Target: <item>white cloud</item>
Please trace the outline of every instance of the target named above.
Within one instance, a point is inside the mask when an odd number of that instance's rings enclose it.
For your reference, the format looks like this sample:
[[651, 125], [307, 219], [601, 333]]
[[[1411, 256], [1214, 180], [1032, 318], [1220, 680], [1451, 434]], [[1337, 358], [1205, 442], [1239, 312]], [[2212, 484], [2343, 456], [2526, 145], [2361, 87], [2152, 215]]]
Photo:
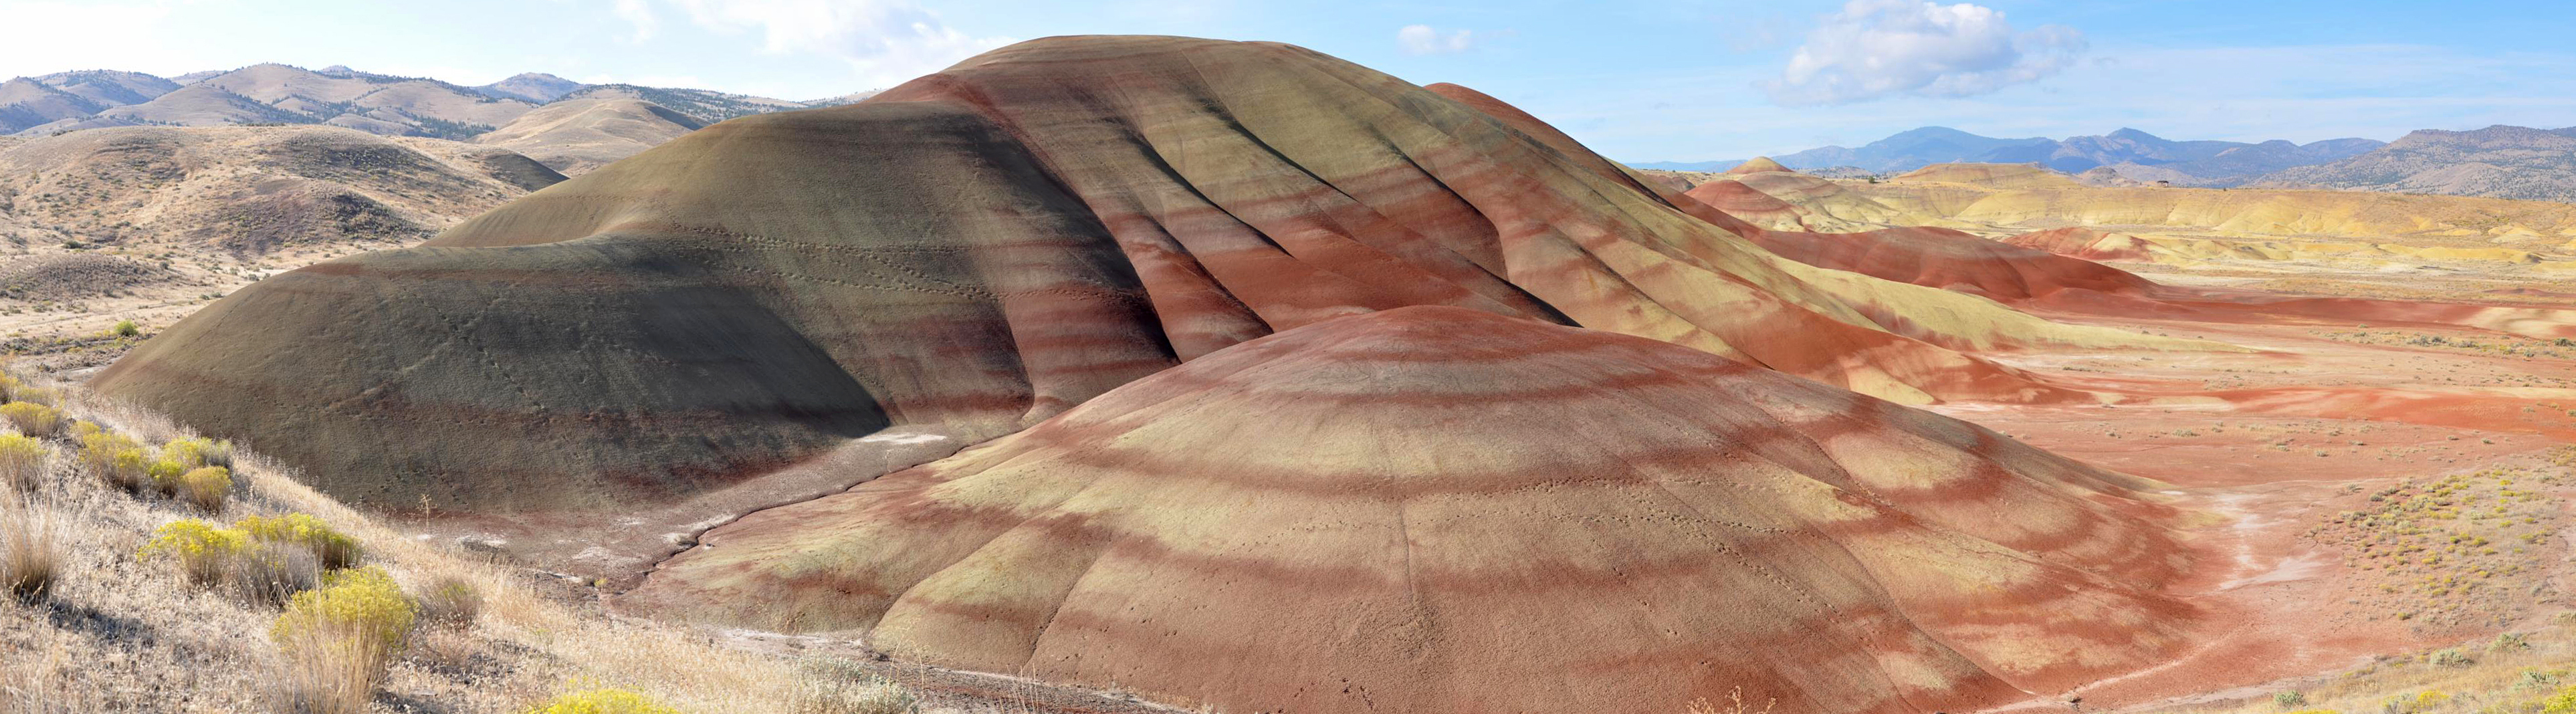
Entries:
[[1850, 103], [1903, 94], [1940, 97], [1974, 96], [2047, 77], [2071, 66], [2087, 46], [2082, 32], [2064, 26], [2048, 25], [2017, 33], [2000, 11], [1969, 3], [1942, 5], [1926, 0], [1849, 0], [1841, 11], [1827, 16], [1794, 53], [1779, 78], [1760, 83], [1777, 104], [1795, 106]]
[[667, 0], [698, 26], [718, 32], [760, 31], [765, 51], [776, 54], [811, 53], [835, 57], [846, 61], [863, 82], [881, 88], [939, 70], [975, 54], [1014, 42], [1008, 37], [974, 37], [944, 25], [934, 13], [904, 0]]
[[639, 43], [650, 39], [658, 33], [659, 25], [658, 17], [645, 0], [614, 0], [613, 11], [618, 17], [627, 21], [633, 26], [634, 31], [628, 41]]
[[1428, 25], [1415, 24], [1403, 27], [1397, 33], [1398, 44], [1404, 53], [1412, 55], [1426, 55], [1465, 52], [1473, 47], [1474, 39], [1471, 30], [1461, 29], [1446, 34]]

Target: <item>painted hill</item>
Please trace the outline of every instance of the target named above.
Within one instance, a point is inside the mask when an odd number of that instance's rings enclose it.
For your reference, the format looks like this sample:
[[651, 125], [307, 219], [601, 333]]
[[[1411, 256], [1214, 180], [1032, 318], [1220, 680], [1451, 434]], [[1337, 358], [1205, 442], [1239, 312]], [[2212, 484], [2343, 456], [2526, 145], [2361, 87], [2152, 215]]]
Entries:
[[705, 126], [698, 120], [652, 103], [634, 99], [601, 98], [568, 100], [542, 106], [498, 129], [475, 138], [475, 142], [515, 150], [570, 176], [632, 155]]
[[2136, 497], [2137, 482], [2041, 452], [1982, 429], [1663, 342], [1448, 307], [1411, 307], [1322, 321], [1237, 345], [1111, 391], [1017, 435], [826, 498], [761, 512], [709, 533], [620, 603], [676, 617], [772, 630], [862, 632], [873, 647], [912, 660], [1135, 692], [1160, 702], [1233, 711], [1683, 711], [1695, 698], [1724, 700], [1731, 688], [1789, 711], [1915, 712], [1975, 710], [2147, 664], [2178, 650], [2192, 610], [2154, 594], [2189, 562], [2161, 524], [2171, 516]]
[[2283, 170], [2261, 178], [2261, 185], [2285, 187], [2320, 187], [2564, 202], [2576, 202], [2576, 127], [2548, 130], [2498, 125], [2474, 131], [2419, 130], [2374, 151], [2328, 164]]
[[[712, 126], [486, 213], [418, 247], [340, 259], [269, 278], [170, 328], [98, 377], [105, 393], [157, 406], [212, 432], [267, 445], [327, 491], [352, 499], [464, 509], [621, 509], [721, 490], [892, 425], [936, 426], [969, 443], [1018, 430], [1126, 382], [1256, 337], [1327, 319], [1411, 305], [1448, 305], [1645, 336], [1894, 400], [2093, 401], [1970, 353], [2040, 344], [2185, 346], [2191, 343], [2041, 320], [1974, 296], [1809, 266], [1772, 255], [1724, 227], [1757, 228], [1663, 192], [1507, 106], [1478, 106], [1289, 45], [1096, 36], [1022, 42], [847, 107], [753, 116]], [[233, 320], [259, 320], [263, 330], [224, 329]]]
[[1768, 172], [1786, 172], [1792, 170], [1768, 157], [1758, 157], [1727, 169], [1724, 173], [1731, 175], [1741, 175]]
[[2564, 203], [2320, 190], [2273, 190], [2087, 186], [2069, 177], [2029, 165], [1952, 164], [1932, 166], [1877, 184], [1842, 182], [1842, 187], [1899, 210], [1916, 222], [1947, 220], [2037, 229], [2078, 225], [2126, 228], [2155, 227], [2191, 228], [2204, 235], [2259, 236], [2345, 241], [2398, 238], [2428, 245], [2449, 241], [2449, 247], [2501, 250], [2495, 243], [2519, 240], [2554, 243], [2576, 235], [2576, 207]]

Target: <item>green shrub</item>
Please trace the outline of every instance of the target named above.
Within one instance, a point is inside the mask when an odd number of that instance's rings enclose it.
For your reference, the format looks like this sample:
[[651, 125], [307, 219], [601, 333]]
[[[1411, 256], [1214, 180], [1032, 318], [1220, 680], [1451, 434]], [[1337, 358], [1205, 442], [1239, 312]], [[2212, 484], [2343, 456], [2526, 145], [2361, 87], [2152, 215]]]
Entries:
[[527, 711], [523, 714], [680, 714], [677, 710], [659, 704], [641, 694], [619, 689], [594, 689], [561, 695]]
[[209, 513], [221, 513], [232, 486], [232, 478], [229, 470], [223, 467], [210, 466], [192, 470], [182, 475], [177, 479], [179, 495], [190, 504]]
[[0, 405], [0, 419], [4, 419], [21, 434], [33, 437], [50, 437], [56, 435], [61, 424], [61, 414], [52, 407], [31, 401], [18, 401]]
[[234, 526], [257, 540], [301, 545], [316, 557], [323, 568], [336, 570], [355, 566], [363, 554], [363, 548], [355, 538], [337, 531], [317, 517], [300, 513], [272, 517], [250, 516], [237, 521]]
[[110, 328], [109, 334], [116, 337], [129, 338], [137, 337], [141, 334], [139, 326], [134, 320], [119, 320]]
[[13, 490], [20, 493], [32, 493], [39, 487], [50, 460], [50, 450], [37, 438], [16, 434], [0, 434], [0, 492]]
[[417, 606], [382, 569], [369, 567], [330, 574], [321, 588], [295, 594], [269, 632], [286, 662], [282, 695], [288, 708], [299, 711], [332, 714], [364, 712], [374, 690], [410, 636], [418, 614]]
[[2430, 656], [2430, 663], [2437, 666], [2452, 667], [2466, 667], [2473, 664], [2473, 660], [2457, 648], [2439, 650]]
[[2272, 698], [2276, 706], [2285, 710], [2291, 710], [2308, 704], [2303, 692], [2293, 691], [2283, 691], [2274, 693]]

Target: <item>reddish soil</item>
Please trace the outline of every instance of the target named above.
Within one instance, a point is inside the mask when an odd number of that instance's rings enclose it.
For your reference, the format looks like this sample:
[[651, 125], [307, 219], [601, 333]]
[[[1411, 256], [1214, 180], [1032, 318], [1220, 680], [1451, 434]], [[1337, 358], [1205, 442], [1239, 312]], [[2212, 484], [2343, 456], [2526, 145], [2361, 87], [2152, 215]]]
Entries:
[[[2419, 328], [2411, 332], [2454, 338], [2428, 346], [2356, 343], [2352, 325], [2206, 323], [2051, 315], [2060, 319], [2228, 342], [2263, 350], [2251, 353], [2051, 352], [1999, 356], [1998, 360], [2066, 386], [2132, 395], [2109, 406], [1944, 404], [1931, 409], [1998, 430], [2051, 452], [2169, 484], [2174, 506], [2207, 514], [2185, 531], [2204, 568], [2167, 592], [2207, 609], [2196, 650], [2171, 662], [1999, 709], [2054, 709], [2079, 696], [2083, 710], [2141, 708], [2186, 696], [2340, 669], [2379, 655], [2487, 637], [2560, 604], [2561, 546], [2552, 538], [2510, 542], [2523, 547], [2510, 566], [2470, 561], [2388, 568], [2360, 547], [2379, 535], [2336, 520], [2383, 504], [2373, 498], [2386, 490], [2509, 465], [2529, 469], [2528, 478], [2548, 477], [2549, 505], [2530, 528], [2555, 532], [2570, 469], [2541, 457], [2576, 439], [2576, 362], [2452, 346], [2459, 340], [2495, 342], [2503, 336], [2469, 328]], [[2477, 593], [2426, 595], [2426, 579], [2459, 578], [2489, 585]]]

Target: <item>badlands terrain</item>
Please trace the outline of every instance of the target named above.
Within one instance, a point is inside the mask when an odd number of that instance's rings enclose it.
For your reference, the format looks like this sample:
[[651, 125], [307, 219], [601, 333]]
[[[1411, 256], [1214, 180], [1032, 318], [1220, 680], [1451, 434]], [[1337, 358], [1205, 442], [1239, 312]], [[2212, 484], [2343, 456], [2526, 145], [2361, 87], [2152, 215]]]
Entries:
[[[260, 672], [301, 670], [257, 642], [280, 606], [189, 588], [143, 541], [179, 517], [322, 516], [422, 603], [458, 587], [484, 594], [486, 614], [419, 631], [354, 700], [373, 711], [519, 711], [566, 688], [617, 687], [697, 711], [1435, 712], [2534, 711], [2575, 699], [2565, 503], [2576, 479], [2576, 204], [2293, 188], [2190, 188], [1988, 162], [1834, 179], [1755, 159], [1721, 173], [1636, 170], [1600, 157], [1541, 119], [1466, 86], [1418, 85], [1297, 46], [1159, 37], [1056, 37], [1010, 45], [855, 103], [726, 117], [641, 88], [579, 100], [535, 76], [495, 85], [531, 107], [469, 142], [331, 126], [101, 127], [0, 141], [11, 257], [0, 325], [17, 333], [18, 402], [52, 401], [73, 419], [23, 512], [60, 520], [71, 563], [58, 588], [0, 606], [0, 702], [29, 711], [240, 711], [281, 701]], [[198, 434], [238, 448], [228, 501], [116, 488], [105, 432], [180, 459]]]

